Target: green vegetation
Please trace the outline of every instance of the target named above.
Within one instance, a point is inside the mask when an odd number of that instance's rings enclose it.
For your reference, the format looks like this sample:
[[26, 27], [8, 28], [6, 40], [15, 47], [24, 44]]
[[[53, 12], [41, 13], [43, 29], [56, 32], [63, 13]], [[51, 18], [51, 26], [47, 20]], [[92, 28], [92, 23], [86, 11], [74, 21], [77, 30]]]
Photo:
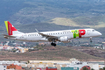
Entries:
[[105, 70], [105, 67], [101, 68], [98, 70]]
[[103, 67], [103, 70], [105, 70], [105, 67]]
[[88, 68], [84, 67], [83, 70], [90, 70]]

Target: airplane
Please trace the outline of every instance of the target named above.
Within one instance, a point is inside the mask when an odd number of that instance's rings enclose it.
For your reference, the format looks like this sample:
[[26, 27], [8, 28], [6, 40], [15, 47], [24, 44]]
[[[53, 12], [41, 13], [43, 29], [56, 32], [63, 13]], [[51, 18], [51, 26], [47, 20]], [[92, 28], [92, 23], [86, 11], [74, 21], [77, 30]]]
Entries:
[[8, 35], [4, 34], [4, 38], [9, 39], [17, 40], [21, 41], [36, 42], [40, 42], [38, 41], [42, 42], [40, 41], [45, 42], [51, 42], [52, 47], [53, 46], [56, 46], [56, 42], [60, 42], [67, 43], [71, 41], [72, 39], [85, 38], [90, 38], [90, 41], [92, 41], [92, 37], [95, 37], [103, 35], [102, 34], [94, 29], [89, 28], [87, 29], [82, 29], [68, 30], [53, 31], [41, 32], [40, 32], [36, 29], [35, 28], [36, 32], [30, 33], [24, 33], [19, 31], [8, 21], [4, 21], [7, 31]]

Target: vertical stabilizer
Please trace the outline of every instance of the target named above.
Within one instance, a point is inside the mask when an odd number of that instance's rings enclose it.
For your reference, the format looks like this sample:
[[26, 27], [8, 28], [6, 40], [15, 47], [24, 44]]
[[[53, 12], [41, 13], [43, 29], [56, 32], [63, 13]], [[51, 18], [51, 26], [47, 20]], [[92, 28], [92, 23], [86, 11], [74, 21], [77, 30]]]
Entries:
[[8, 35], [12, 35], [19, 34], [22, 32], [19, 32], [9, 21], [5, 21], [4, 20], [7, 31]]

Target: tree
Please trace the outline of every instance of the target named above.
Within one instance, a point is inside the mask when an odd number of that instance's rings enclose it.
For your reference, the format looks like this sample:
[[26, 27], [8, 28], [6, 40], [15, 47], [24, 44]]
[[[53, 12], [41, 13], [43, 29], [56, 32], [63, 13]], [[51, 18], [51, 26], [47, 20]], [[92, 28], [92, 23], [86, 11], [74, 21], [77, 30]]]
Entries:
[[103, 67], [103, 70], [105, 70], [105, 67]]
[[88, 68], [84, 67], [83, 70], [90, 70]]
[[101, 67], [99, 70], [103, 70]]
[[90, 69], [93, 70], [95, 69]]

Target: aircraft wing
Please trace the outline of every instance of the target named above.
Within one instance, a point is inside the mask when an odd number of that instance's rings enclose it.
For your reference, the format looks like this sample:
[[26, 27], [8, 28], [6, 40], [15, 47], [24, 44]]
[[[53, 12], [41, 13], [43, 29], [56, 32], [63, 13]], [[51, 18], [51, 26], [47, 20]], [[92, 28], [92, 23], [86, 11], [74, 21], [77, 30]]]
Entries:
[[41, 33], [38, 33], [44, 37], [49, 38], [59, 38], [55, 36], [54, 36]]
[[44, 37], [45, 37], [49, 40], [47, 41], [58, 41], [58, 37], [54, 36], [41, 33], [38, 33]]
[[43, 36], [44, 37], [45, 37], [50, 41], [55, 41], [53, 40], [58, 41], [58, 37], [56, 36], [49, 35], [41, 33], [36, 29], [36, 30], [38, 33], [39, 34]]

